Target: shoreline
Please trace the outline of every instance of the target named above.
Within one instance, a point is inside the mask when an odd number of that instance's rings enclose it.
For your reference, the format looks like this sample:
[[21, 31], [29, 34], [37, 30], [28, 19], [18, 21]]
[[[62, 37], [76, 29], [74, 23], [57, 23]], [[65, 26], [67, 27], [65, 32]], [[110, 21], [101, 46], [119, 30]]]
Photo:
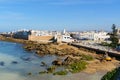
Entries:
[[[50, 54], [51, 55], [65, 56], [72, 55], [74, 57], [79, 57], [79, 56], [76, 51], [78, 51], [77, 48], [74, 47], [66, 44], [60, 44], [62, 45], [54, 44], [54, 45], [51, 43], [47, 44], [47, 47], [46, 44], [41, 43], [37, 43], [32, 41], [17, 39], [12, 38], [0, 37], [0, 40], [3, 41], [11, 42], [20, 43], [25, 45], [24, 47], [24, 49], [26, 45], [27, 46], [26, 50], [28, 47], [28, 46], [32, 44], [32, 46], [34, 45], [34, 47], [33, 47], [29, 47], [28, 51], [35, 50], [38, 50], [38, 52], [36, 51], [36, 54], [41, 55], [41, 54], [44, 55]], [[119, 61], [115, 60], [111, 61], [112, 62], [108, 62], [106, 61], [101, 63], [99, 60], [96, 59], [92, 61], [88, 61], [89, 63], [87, 66], [87, 68], [81, 72], [77, 73], [77, 74], [85, 72], [86, 73], [90, 75], [92, 74], [96, 74], [98, 72], [104, 73], [102, 72], [108, 73], [106, 72], [110, 71], [118, 66]], [[83, 54], [89, 55], [93, 55], [93, 57], [100, 56], [95, 54], [96, 53], [93, 53], [86, 51], [80, 49], [80, 52]], [[46, 51], [49, 53], [40, 53], [38, 47], [35, 47], [36, 45], [40, 47], [42, 46], [43, 48], [40, 49], [46, 49], [42, 52]], [[60, 50], [62, 51], [63, 48], [63, 51], [67, 52], [65, 53], [61, 53]], [[71, 49], [66, 49], [69, 47]], [[47, 50], [47, 48], [49, 49], [51, 50]], [[59, 52], [59, 53], [57, 52], [58, 50]], [[69, 55], [68, 53], [69, 50]], [[72, 49], [72, 53], [71, 51]], [[75, 75], [74, 73], [73, 75]], [[73, 53], [74, 52], [76, 53]], [[108, 68], [110, 69], [107, 69]]]

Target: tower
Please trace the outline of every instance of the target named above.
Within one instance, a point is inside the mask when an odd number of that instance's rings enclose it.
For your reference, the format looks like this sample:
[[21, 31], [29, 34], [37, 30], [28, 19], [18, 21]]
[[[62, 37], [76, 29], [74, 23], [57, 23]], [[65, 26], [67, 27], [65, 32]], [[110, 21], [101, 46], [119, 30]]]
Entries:
[[64, 28], [63, 32], [64, 36], [66, 34], [66, 30]]

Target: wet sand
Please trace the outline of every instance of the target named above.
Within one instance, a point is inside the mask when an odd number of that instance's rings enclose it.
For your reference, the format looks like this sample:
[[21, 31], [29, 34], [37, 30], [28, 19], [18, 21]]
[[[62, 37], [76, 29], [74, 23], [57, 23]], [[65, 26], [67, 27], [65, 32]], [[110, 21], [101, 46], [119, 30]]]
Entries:
[[82, 72], [75, 74], [70, 74], [63, 76], [55, 75], [55, 76], [51, 74], [41, 74], [36, 76], [32, 76], [31, 74], [31, 76], [27, 76], [27, 79], [25, 80], [101, 80], [102, 76], [104, 76], [106, 73], [106, 71], [102, 71], [98, 72], [91, 74], [86, 73]]

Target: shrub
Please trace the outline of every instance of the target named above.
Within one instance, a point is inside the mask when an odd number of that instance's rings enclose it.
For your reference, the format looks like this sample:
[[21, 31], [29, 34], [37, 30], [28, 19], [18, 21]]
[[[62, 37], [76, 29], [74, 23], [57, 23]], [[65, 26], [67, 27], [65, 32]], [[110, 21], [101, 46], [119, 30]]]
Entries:
[[52, 74], [54, 75], [67, 75], [67, 71], [59, 71], [54, 73]]
[[82, 58], [80, 59], [89, 61], [93, 60], [93, 57], [91, 55], [82, 55]]
[[39, 74], [44, 74], [48, 72], [46, 71], [43, 71], [39, 72]]
[[32, 73], [30, 72], [28, 73], [26, 74], [28, 75], [32, 75]]
[[86, 68], [87, 62], [83, 61], [79, 61], [74, 63], [73, 63], [69, 65], [69, 69], [70, 69], [72, 73], [76, 73], [81, 71]]
[[107, 74], [103, 76], [101, 80], [117, 80], [115, 79], [119, 71], [118, 69], [120, 68], [117, 68], [109, 72], [107, 72]]
[[51, 67], [47, 68], [48, 73], [52, 73], [51, 72], [55, 71], [56, 67], [57, 66], [49, 66]]
[[104, 46], [110, 46], [110, 44], [106, 42], [102, 42], [101, 45]]

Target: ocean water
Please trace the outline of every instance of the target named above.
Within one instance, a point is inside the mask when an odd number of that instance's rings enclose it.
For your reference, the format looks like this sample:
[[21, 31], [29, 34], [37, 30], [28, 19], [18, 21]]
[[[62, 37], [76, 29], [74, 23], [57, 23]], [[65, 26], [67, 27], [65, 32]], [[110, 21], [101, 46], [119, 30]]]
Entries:
[[[88, 74], [81, 72], [82, 73], [73, 74], [69, 74], [65, 76], [61, 76], [57, 75], [55, 76], [51, 74], [37, 74], [41, 71], [47, 70], [46, 69], [46, 67], [39, 66], [41, 65], [41, 62], [45, 62], [48, 66], [50, 66], [52, 61], [58, 58], [58, 57], [53, 55], [39, 56], [34, 53], [35, 52], [30, 52], [26, 51], [23, 49], [21, 44], [13, 43], [8, 42], [0, 41], [0, 80], [100, 80], [101, 78], [105, 73], [103, 72], [99, 72], [92, 74]], [[28, 75], [28, 73], [32, 73], [32, 75]]]
[[0, 80], [26, 80], [28, 77], [27, 73], [28, 75], [28, 73], [32, 73], [33, 76], [37, 75], [40, 71], [43, 71], [47, 69], [44, 67], [39, 66], [41, 65], [41, 62], [45, 62], [49, 67], [51, 64], [51, 62], [57, 58], [57, 56], [51, 55], [42, 56], [42, 57], [37, 55], [33, 52], [30, 52], [26, 51], [23, 49], [21, 44], [6, 42], [0, 41]]

